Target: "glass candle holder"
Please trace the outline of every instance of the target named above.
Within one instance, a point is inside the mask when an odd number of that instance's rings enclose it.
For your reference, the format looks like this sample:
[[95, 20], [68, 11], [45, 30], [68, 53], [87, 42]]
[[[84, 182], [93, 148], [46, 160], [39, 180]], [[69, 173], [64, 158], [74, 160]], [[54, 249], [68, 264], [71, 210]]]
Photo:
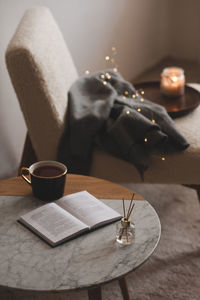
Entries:
[[184, 71], [182, 68], [174, 67], [167, 67], [169, 68], [165, 68], [161, 74], [161, 81], [160, 85], [161, 93], [164, 95], [174, 97], [180, 96], [184, 94], [185, 84], [185, 78]]
[[120, 244], [124, 245], [128, 245], [132, 243], [134, 241], [135, 237], [135, 227], [134, 223], [132, 223], [130, 219], [122, 218], [121, 221], [116, 224], [116, 241]]

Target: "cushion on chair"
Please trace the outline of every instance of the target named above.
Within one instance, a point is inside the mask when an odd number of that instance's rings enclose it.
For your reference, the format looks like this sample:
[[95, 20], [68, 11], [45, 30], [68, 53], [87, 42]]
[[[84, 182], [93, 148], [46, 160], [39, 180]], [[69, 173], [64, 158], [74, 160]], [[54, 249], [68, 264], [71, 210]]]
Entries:
[[7, 49], [6, 56], [7, 67], [20, 104], [34, 149], [39, 160], [50, 159], [56, 159], [58, 141], [62, 132], [64, 124], [64, 117], [67, 106], [67, 93], [71, 85], [78, 77], [76, 69], [61, 33], [48, 8], [42, 7], [35, 7], [26, 11]]
[[[144, 181], [147, 183], [164, 183], [199, 184], [200, 180], [200, 106], [188, 114], [174, 120], [177, 127], [191, 145], [185, 151], [168, 154], [163, 162], [161, 155], [152, 155], [148, 170], [144, 174]], [[141, 182], [141, 179], [135, 167], [127, 162], [123, 161], [97, 149], [95, 150], [93, 157], [92, 167], [90, 175], [99, 177], [121, 183], [126, 183]], [[200, 84], [189, 84], [194, 88], [196, 88], [200, 93]]]

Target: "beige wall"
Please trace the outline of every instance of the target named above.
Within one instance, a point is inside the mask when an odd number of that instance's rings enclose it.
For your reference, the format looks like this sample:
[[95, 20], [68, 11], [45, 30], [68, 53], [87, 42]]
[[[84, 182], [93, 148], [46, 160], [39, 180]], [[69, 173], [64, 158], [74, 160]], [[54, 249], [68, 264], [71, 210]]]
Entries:
[[122, 75], [128, 80], [135, 77], [163, 57], [170, 54], [177, 56], [181, 55], [190, 59], [199, 59], [200, 50], [199, 45], [199, 32], [200, 28], [199, 19], [199, 0], [78, 0], [0, 0], [0, 105], [0, 178], [11, 176], [18, 166], [23, 145], [26, 129], [23, 118], [6, 69], [4, 58], [6, 47], [21, 17], [26, 9], [35, 5], [44, 5], [50, 8], [62, 31], [80, 75], [87, 69], [94, 71], [106, 68], [104, 57], [110, 54], [112, 46], [116, 46], [118, 50], [117, 61]]
[[189, 59], [200, 62], [200, 0], [169, 0], [169, 15], [168, 19], [169, 27], [169, 49], [172, 56], [178, 57], [186, 59]]
[[[87, 68], [94, 71], [105, 67], [104, 56], [111, 53], [111, 48], [114, 44], [118, 50], [117, 60], [119, 64], [119, 68], [121, 72], [127, 79], [131, 79], [146, 68], [154, 64], [159, 59], [168, 53], [167, 44], [167, 39], [166, 37], [168, 33], [167, 16], [168, 5], [167, 1], [153, 0], [102, 0], [100, 1], [85, 1], [85, 3], [94, 3], [81, 11], [78, 16], [81, 25], [81, 29], [78, 25], [73, 27], [74, 35], [68, 39], [70, 34], [66, 29], [66, 18], [63, 25], [60, 21], [60, 25], [71, 50], [78, 69], [81, 75]], [[72, 19], [69, 23], [73, 23]]]

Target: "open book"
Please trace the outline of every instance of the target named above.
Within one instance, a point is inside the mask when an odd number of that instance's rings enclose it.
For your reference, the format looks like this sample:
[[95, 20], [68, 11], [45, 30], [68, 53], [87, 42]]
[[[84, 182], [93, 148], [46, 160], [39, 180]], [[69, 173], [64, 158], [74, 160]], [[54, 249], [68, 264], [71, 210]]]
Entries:
[[121, 218], [120, 214], [96, 198], [86, 191], [83, 191], [65, 196], [54, 202], [43, 205], [20, 217], [18, 221], [27, 227], [32, 231], [37, 234], [53, 247], [83, 233], [85, 230], [86, 232], [112, 222]]

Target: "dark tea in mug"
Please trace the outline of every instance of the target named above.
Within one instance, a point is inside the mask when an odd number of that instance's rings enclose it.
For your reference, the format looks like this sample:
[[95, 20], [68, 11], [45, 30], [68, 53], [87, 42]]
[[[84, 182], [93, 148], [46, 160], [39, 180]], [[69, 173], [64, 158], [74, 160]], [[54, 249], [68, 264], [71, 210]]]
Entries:
[[50, 166], [46, 165], [48, 166], [41, 166], [37, 168], [33, 171], [33, 175], [39, 176], [42, 177], [53, 177], [61, 175], [63, 172], [63, 170], [56, 166]]
[[[66, 177], [67, 171], [67, 167], [63, 164], [59, 162], [55, 161], [40, 161], [33, 164], [28, 168], [23, 167], [21, 170], [21, 174], [22, 178], [32, 186], [33, 195], [38, 198], [42, 200], [50, 201], [58, 199], [63, 196], [64, 192]], [[24, 174], [27, 173], [30, 175], [30, 179]]]

